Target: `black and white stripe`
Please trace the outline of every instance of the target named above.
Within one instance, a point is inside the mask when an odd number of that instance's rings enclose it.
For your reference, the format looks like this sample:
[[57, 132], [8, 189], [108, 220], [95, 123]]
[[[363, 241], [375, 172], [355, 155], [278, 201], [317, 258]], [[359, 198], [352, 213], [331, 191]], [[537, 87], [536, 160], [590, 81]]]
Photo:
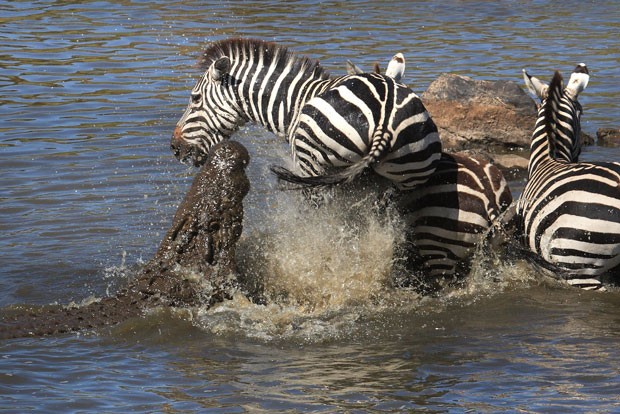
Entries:
[[407, 224], [410, 259], [408, 265], [408, 269], [419, 269], [421, 275], [408, 283], [423, 291], [433, 291], [468, 273], [473, 254], [492, 225], [512, 203], [512, 194], [502, 173], [494, 164], [485, 160], [462, 153], [448, 154], [444, 153], [433, 176], [423, 185], [414, 191], [402, 192], [399, 206]]
[[589, 77], [586, 66], [580, 63], [573, 73], [567, 86], [563, 87], [562, 77], [557, 71], [547, 89], [544, 83], [541, 88], [543, 98], [532, 139], [527, 183], [517, 203], [517, 213], [524, 246], [552, 268], [560, 272], [570, 284], [589, 289], [601, 288], [600, 276], [618, 267], [620, 263], [620, 163], [600, 162], [578, 162], [581, 106], [577, 101], [579, 93], [586, 87]]
[[395, 183], [401, 189], [413, 188], [425, 182], [435, 169], [440, 157], [441, 145], [436, 127], [417, 95], [391, 77], [377, 74], [361, 74], [330, 78], [317, 62], [293, 54], [285, 48], [272, 43], [249, 39], [230, 39], [214, 43], [204, 54], [203, 62], [206, 72], [193, 89], [188, 108], [178, 123], [172, 138], [171, 146], [177, 157], [200, 165], [212, 145], [231, 136], [241, 125], [248, 121], [259, 123], [271, 131], [284, 137], [290, 145], [295, 162], [302, 175], [297, 175], [283, 168], [273, 168], [279, 177], [305, 185], [327, 185], [351, 180], [368, 167]]

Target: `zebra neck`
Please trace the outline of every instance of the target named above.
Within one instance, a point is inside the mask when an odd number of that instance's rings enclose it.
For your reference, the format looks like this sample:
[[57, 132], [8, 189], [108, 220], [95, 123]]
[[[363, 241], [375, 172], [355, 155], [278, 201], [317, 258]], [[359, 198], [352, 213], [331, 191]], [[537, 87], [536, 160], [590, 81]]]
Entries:
[[235, 77], [242, 80], [236, 83], [236, 93], [241, 112], [247, 120], [261, 125], [275, 134], [286, 137], [291, 126], [295, 124], [301, 108], [308, 100], [329, 88], [337, 80], [311, 77], [304, 76], [301, 72], [296, 74], [286, 70], [277, 73], [266, 68], [262, 68], [251, 73], [239, 74]]
[[541, 164], [551, 162], [569, 163], [578, 161], [580, 150], [580, 144], [579, 140], [580, 130], [578, 115], [576, 115], [573, 106], [561, 101], [563, 112], [555, 113], [552, 120], [547, 119], [550, 115], [545, 115], [543, 107], [539, 112], [530, 148], [530, 157], [528, 171], [530, 176]]
[[543, 164], [553, 161], [553, 149], [551, 148], [551, 142], [547, 133], [544, 115], [541, 117], [539, 112], [539, 116], [536, 123], [530, 147], [530, 155], [528, 167], [528, 176], [532, 177], [536, 170]]

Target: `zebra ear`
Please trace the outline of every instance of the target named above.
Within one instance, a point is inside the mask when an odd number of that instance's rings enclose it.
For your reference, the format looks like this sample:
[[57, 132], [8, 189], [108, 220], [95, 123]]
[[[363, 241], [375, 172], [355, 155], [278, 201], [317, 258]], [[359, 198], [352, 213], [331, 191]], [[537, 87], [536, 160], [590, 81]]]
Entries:
[[391, 77], [399, 83], [405, 70], [405, 59], [403, 53], [397, 53], [390, 61], [386, 70], [385, 75]]
[[347, 74], [351, 75], [360, 74], [364, 73], [363, 70], [349, 60], [346, 61]]
[[572, 74], [566, 87], [567, 92], [570, 94], [572, 99], [575, 100], [577, 99], [579, 94], [587, 87], [589, 80], [589, 72], [586, 65], [584, 63], [580, 63], [574, 70]]
[[230, 70], [231, 64], [229, 57], [222, 57], [218, 59], [210, 66], [209, 71], [211, 78], [216, 81], [219, 81], [225, 73], [226, 74]]
[[538, 97], [542, 102], [547, 96], [548, 89], [548, 85], [537, 78], [533, 76], [529, 75], [525, 69], [522, 70], [525, 84], [529, 92]]

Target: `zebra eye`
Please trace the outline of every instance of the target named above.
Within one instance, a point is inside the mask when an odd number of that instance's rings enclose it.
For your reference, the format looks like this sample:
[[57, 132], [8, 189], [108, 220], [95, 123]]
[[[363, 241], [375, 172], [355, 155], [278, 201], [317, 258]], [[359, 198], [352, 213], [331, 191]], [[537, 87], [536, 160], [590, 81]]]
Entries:
[[192, 93], [191, 98], [192, 103], [196, 104], [200, 103], [202, 98], [201, 95], [202, 94], [193, 94]]

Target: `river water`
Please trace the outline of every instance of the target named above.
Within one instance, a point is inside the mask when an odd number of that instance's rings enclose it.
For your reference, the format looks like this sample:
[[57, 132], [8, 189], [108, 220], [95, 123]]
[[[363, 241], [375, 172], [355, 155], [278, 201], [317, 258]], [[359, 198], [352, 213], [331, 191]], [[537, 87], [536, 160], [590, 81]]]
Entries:
[[[268, 305], [254, 305], [238, 297], [216, 308], [181, 312], [160, 311], [102, 332], [0, 341], [0, 412], [428, 412], [620, 412], [620, 292], [588, 293], [555, 284], [525, 263], [485, 258], [464, 287], [430, 299], [389, 288], [390, 267], [398, 260], [392, 246], [403, 236], [397, 220], [379, 224], [373, 217], [352, 219], [338, 207], [308, 214], [292, 194], [279, 192], [266, 168], [286, 162], [286, 146], [259, 128], [247, 127], [237, 135], [253, 155], [249, 171], [252, 189], [246, 201], [245, 230], [239, 253], [245, 274], [263, 279], [274, 300]], [[557, 68], [567, 73], [579, 62], [588, 63], [592, 81], [580, 99], [584, 107], [583, 129], [592, 136], [598, 128], [620, 126], [619, 5], [614, 1], [449, 1], [427, 2], [333, 1], [252, 2], [230, 1], [88, 1], [78, 2], [50, 1], [0, 1], [0, 232], [0, 306], [77, 302], [114, 293], [154, 252], [195, 172], [174, 160], [168, 148], [172, 128], [183, 111], [198, 73], [193, 65], [199, 52], [211, 41], [237, 35], [277, 41], [320, 61], [334, 74], [343, 73], [346, 58], [369, 69], [376, 60], [385, 64], [396, 51], [407, 57], [405, 81], [419, 94], [443, 71], [481, 78], [520, 81], [522, 67], [546, 78]], [[586, 149], [583, 159], [619, 160], [620, 149], [595, 146]], [[523, 183], [510, 183], [516, 195]]]

